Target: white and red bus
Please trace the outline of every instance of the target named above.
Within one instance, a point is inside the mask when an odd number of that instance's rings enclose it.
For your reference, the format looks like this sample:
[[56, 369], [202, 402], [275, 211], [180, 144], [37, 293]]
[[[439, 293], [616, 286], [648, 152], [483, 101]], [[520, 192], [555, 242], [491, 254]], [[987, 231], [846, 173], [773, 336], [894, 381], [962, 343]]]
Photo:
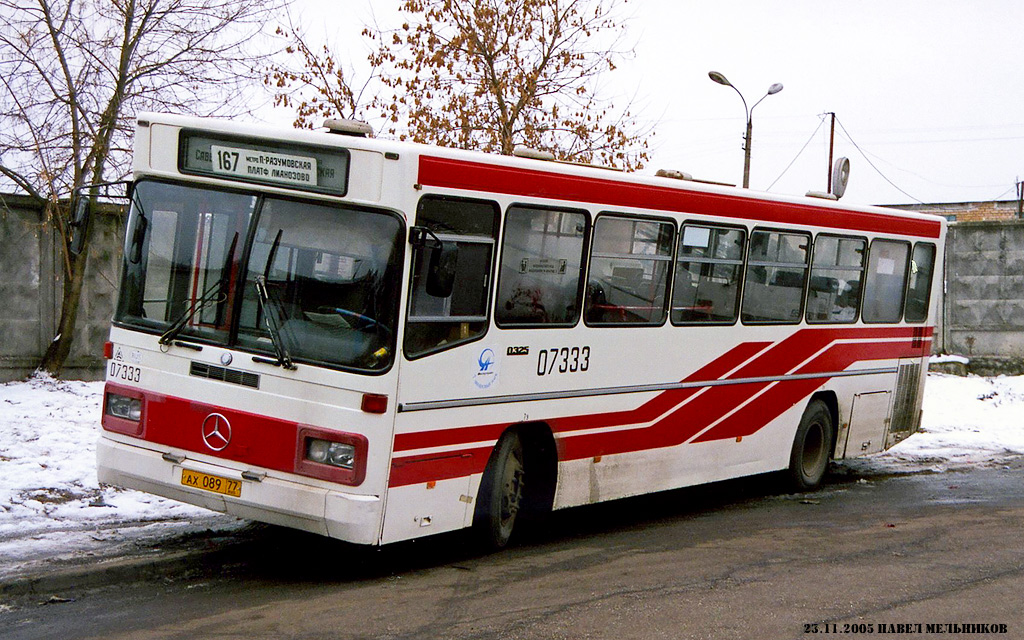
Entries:
[[767, 194], [689, 181], [519, 157], [496, 156], [364, 137], [350, 122], [327, 122], [326, 131], [278, 130], [234, 123], [147, 113], [138, 122], [120, 294], [107, 349], [108, 367], [98, 459], [101, 482], [141, 490], [248, 518], [302, 529], [361, 544], [382, 544], [473, 526], [495, 548], [506, 544], [520, 513], [541, 512], [748, 475], [787, 470], [796, 489], [817, 488], [831, 460], [881, 451], [916, 431], [940, 288], [945, 221], [933, 216]]

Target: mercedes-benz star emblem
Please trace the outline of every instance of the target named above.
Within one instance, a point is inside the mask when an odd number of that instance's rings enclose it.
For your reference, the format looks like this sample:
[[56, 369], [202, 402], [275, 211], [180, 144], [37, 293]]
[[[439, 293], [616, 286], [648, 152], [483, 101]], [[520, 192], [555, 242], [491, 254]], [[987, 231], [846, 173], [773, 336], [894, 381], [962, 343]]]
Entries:
[[222, 415], [218, 413], [212, 413], [206, 417], [202, 424], [202, 436], [205, 443], [212, 451], [220, 451], [226, 448], [230, 442], [231, 438], [231, 426], [228, 420]]

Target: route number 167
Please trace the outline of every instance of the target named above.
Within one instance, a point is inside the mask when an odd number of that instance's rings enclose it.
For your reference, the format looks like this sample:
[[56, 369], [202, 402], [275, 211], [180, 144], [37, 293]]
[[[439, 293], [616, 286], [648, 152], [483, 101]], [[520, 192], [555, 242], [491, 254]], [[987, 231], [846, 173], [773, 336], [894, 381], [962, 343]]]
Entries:
[[555, 373], [569, 373], [584, 372], [589, 369], [590, 346], [581, 347], [560, 347], [549, 349], [538, 350], [537, 376], [551, 375]]
[[217, 150], [216, 155], [219, 170], [227, 172], [236, 172], [238, 168], [239, 158], [239, 154], [237, 151], [221, 150]]

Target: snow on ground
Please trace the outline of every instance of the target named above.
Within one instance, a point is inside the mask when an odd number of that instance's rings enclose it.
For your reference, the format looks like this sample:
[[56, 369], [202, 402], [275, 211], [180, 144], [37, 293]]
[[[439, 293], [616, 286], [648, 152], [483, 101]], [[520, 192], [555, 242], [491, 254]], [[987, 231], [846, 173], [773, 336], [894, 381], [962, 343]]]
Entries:
[[939, 472], [975, 466], [998, 466], [1010, 459], [1024, 454], [1024, 376], [986, 378], [974, 376], [962, 377], [930, 372], [925, 388], [921, 431], [883, 453], [842, 462], [842, 466], [855, 471], [878, 473]]
[[[227, 531], [243, 526], [240, 521], [196, 507], [137, 492], [98, 486], [95, 469], [95, 445], [98, 434], [103, 382], [64, 381], [38, 375], [26, 381], [0, 385], [0, 579], [14, 575], [36, 561], [104, 553], [123, 545], [158, 545], [160, 540], [208, 529]], [[876, 474], [950, 470], [973, 466], [995, 466], [1024, 453], [1024, 376], [987, 378], [930, 374], [926, 387], [922, 430], [887, 452], [841, 464], [850, 471]]]
[[15, 573], [25, 562], [58, 554], [90, 554], [113, 543], [138, 541], [161, 536], [176, 535], [186, 531], [237, 526], [233, 520], [207, 510], [141, 493], [99, 486], [96, 476], [95, 457], [103, 383], [58, 380], [38, 375], [26, 381], [0, 384], [0, 578]]

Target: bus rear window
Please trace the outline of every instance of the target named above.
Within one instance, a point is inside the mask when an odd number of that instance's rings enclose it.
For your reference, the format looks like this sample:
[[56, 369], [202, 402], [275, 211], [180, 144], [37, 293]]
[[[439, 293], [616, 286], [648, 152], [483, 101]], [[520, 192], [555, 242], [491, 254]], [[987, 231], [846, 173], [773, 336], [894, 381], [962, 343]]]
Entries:
[[912, 257], [911, 268], [905, 311], [905, 321], [918, 323], [927, 321], [935, 256], [935, 245], [928, 243], [919, 243], [915, 245]]
[[888, 240], [874, 240], [871, 244], [865, 287], [863, 318], [866, 323], [895, 323], [901, 320], [904, 301], [904, 294], [910, 246], [907, 242]]

